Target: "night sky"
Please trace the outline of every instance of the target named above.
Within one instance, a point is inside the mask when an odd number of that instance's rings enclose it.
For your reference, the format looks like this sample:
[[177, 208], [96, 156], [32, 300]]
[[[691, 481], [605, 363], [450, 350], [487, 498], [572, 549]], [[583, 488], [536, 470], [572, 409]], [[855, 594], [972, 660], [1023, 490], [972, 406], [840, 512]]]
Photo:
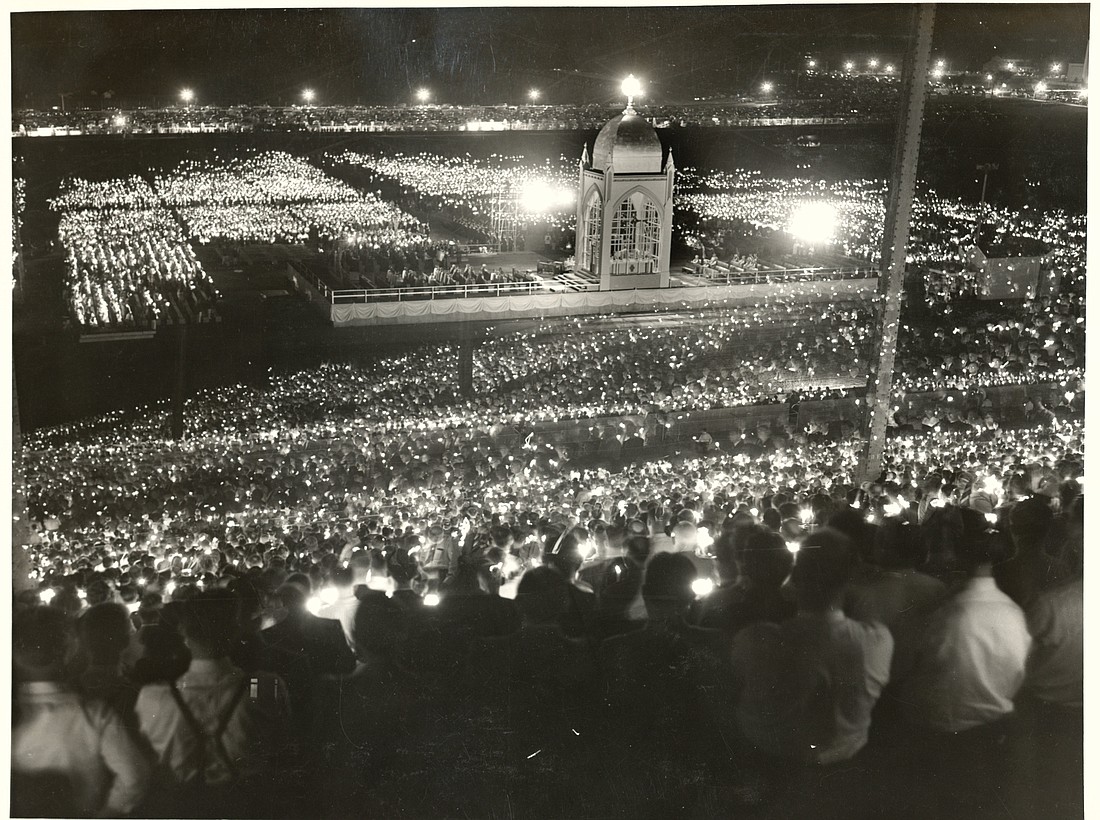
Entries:
[[[699, 95], [747, 86], [769, 73], [802, 66], [810, 53], [826, 61], [868, 53], [901, 59], [909, 17], [909, 6], [887, 4], [852, 6], [736, 6], [689, 8], [534, 8], [137, 11], [18, 13], [12, 15], [13, 104], [17, 107], [56, 105], [64, 92], [70, 105], [162, 105], [175, 101], [180, 88], [194, 88], [199, 104], [284, 104], [298, 100], [302, 88], [316, 89], [318, 103], [388, 103], [409, 101], [416, 87], [428, 87], [439, 102], [492, 103], [523, 101], [529, 88], [539, 88], [544, 102], [606, 102], [616, 96], [619, 79], [631, 70], [646, 81], [647, 97], [652, 102], [682, 102]], [[975, 68], [996, 55], [1043, 61], [1081, 62], [1088, 37], [1089, 5], [939, 5], [937, 9], [935, 51], [957, 67]]]

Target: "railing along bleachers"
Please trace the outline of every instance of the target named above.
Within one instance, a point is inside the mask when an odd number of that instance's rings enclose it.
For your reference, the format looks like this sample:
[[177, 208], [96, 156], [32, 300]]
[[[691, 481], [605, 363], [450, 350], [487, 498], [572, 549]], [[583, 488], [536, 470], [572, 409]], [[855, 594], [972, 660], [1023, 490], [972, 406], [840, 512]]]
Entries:
[[872, 267], [860, 268], [808, 267], [796, 268], [784, 268], [760, 261], [758, 269], [744, 270], [723, 262], [711, 263], [688, 263], [681, 268], [683, 272], [706, 280], [708, 284], [733, 284], [737, 285], [760, 284], [774, 284], [804, 281], [824, 281], [873, 278], [878, 276], [878, 271]]
[[452, 284], [390, 288], [370, 288], [331, 290], [326, 294], [333, 304], [363, 303], [382, 301], [406, 301], [501, 296], [528, 295], [539, 292], [553, 292], [544, 281], [522, 281], [517, 282], [482, 283], [461, 285]]

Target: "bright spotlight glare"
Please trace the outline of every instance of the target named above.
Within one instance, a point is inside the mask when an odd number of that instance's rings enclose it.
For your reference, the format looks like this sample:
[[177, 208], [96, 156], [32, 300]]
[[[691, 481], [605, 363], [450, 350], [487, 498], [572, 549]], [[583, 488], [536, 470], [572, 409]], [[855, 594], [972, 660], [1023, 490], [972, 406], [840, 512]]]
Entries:
[[315, 92], [311, 89], [305, 89], [302, 93], [302, 97], [306, 103], [311, 103], [315, 98]]
[[192, 102], [194, 98], [194, 94], [193, 90], [189, 88], [185, 88], [180, 92], [180, 96], [183, 101], [187, 103]]
[[125, 126], [126, 122], [126, 117], [119, 115], [114, 118], [114, 125], [121, 128], [121, 127]]
[[851, 71], [854, 67], [854, 63], [850, 61], [846, 61], [848, 62], [845, 62], [844, 66], [847, 71]]
[[544, 179], [531, 179], [524, 183], [520, 193], [520, 204], [523, 210], [530, 213], [546, 213], [558, 207], [570, 204], [573, 200], [573, 191], [556, 187]]
[[761, 84], [761, 91], [764, 93], [770, 93], [773, 89], [773, 85], [770, 81], [766, 81]]
[[894, 72], [894, 66], [891, 64], [889, 64], [885, 66], [885, 72], [889, 74]]
[[540, 97], [540, 90], [532, 88], [529, 92], [529, 98], [533, 101], [537, 101]]
[[868, 61], [869, 67], [873, 69], [878, 67], [879, 63], [878, 59], [873, 58]]
[[432, 607], [440, 605], [440, 596], [435, 593], [428, 593], [423, 598], [423, 605]]
[[420, 102], [425, 103], [430, 99], [430, 91], [426, 88], [420, 88], [416, 93], [416, 97]]
[[836, 230], [837, 218], [836, 208], [824, 202], [809, 202], [798, 207], [792, 213], [787, 228], [788, 232], [803, 241], [814, 245], [827, 243], [831, 241]]
[[312, 614], [316, 616], [319, 613], [323, 606], [323, 602], [319, 596], [311, 596], [307, 598], [306, 605], [307, 610]]
[[1048, 86], [1043, 82], [1041, 81], [1035, 84], [1035, 91], [1040, 93], [1046, 91]]
[[701, 598], [710, 594], [714, 589], [715, 585], [712, 579], [706, 578], [699, 578], [692, 582], [692, 590], [697, 598]]
[[622, 93], [630, 99], [640, 95], [642, 90], [641, 82], [631, 73], [622, 81], [621, 88]]

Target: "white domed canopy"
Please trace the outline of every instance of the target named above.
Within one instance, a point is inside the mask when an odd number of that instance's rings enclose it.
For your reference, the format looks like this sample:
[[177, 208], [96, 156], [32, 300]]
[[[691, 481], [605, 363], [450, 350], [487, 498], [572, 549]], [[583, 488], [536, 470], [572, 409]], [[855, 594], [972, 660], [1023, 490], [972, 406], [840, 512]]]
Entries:
[[606, 171], [608, 166], [613, 164], [616, 173], [662, 173], [662, 147], [655, 129], [643, 118], [629, 110], [610, 120], [601, 130], [595, 140], [591, 164], [593, 169]]

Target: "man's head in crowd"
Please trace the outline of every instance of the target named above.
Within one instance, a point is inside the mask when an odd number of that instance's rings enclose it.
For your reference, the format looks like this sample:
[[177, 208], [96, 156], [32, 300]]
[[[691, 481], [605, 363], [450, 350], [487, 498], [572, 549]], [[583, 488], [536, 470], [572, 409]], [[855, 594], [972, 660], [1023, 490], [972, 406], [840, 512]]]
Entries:
[[[196, 659], [214, 659], [227, 656], [237, 637], [240, 605], [237, 595], [226, 589], [213, 589], [198, 593], [187, 600], [180, 611], [180, 626], [188, 648]], [[288, 584], [279, 591], [293, 589], [300, 594], [300, 588]]]
[[920, 541], [918, 528], [902, 517], [886, 517], [876, 530], [874, 536], [874, 562], [879, 568], [887, 570], [902, 570], [918, 568], [923, 564], [926, 557]]
[[802, 542], [798, 551], [791, 576], [800, 610], [811, 612], [820, 612], [839, 607], [853, 567], [853, 548], [850, 540], [840, 532], [827, 528], [823, 528], [810, 533]]
[[1013, 545], [1007, 534], [989, 523], [982, 514], [974, 510], [963, 508], [960, 512], [962, 523], [962, 535], [956, 547], [956, 554], [961, 568], [973, 575], [990, 575], [993, 567], [1011, 557], [1013, 553]]
[[78, 630], [81, 644], [91, 663], [97, 665], [117, 665], [123, 652], [127, 649], [132, 631], [132, 626], [127, 608], [121, 604], [111, 603], [101, 603], [89, 608], [78, 620]]
[[525, 623], [532, 625], [545, 625], [554, 624], [567, 611], [569, 604], [569, 591], [567, 579], [559, 572], [547, 566], [533, 568], [524, 573], [517, 588], [516, 603], [520, 610]]
[[739, 533], [737, 558], [744, 584], [760, 589], [779, 589], [790, 574], [795, 559], [780, 535], [761, 526], [754, 526]]
[[680, 553], [659, 553], [650, 560], [646, 568], [642, 589], [642, 596], [650, 620], [659, 620], [685, 616], [695, 598], [691, 584], [698, 578], [698, 572], [690, 558]]
[[743, 524], [742, 526], [727, 532], [722, 532], [715, 541], [710, 550], [714, 555], [716, 573], [721, 584], [728, 585], [737, 582], [740, 574], [737, 557], [738, 542], [743, 538], [743, 533], [746, 528]]
[[13, 658], [18, 679], [22, 681], [60, 681], [65, 673], [65, 667], [75, 647], [72, 622], [66, 613], [56, 608], [38, 606], [15, 613], [13, 618], [12, 643]]
[[394, 599], [381, 595], [371, 595], [361, 600], [356, 611], [353, 628], [353, 636], [356, 654], [361, 662], [374, 657], [392, 658], [408, 636], [409, 627], [408, 616], [405, 608]]

